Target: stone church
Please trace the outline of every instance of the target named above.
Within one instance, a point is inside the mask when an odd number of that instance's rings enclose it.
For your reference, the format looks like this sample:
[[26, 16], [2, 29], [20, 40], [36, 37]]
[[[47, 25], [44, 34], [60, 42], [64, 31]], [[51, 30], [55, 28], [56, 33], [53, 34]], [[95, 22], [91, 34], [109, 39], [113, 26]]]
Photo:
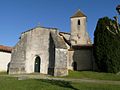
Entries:
[[64, 76], [68, 75], [68, 70], [93, 70], [95, 67], [92, 50], [92, 44], [90, 38], [86, 29], [86, 20], [87, 18], [79, 9], [74, 15], [70, 17], [71, 23], [71, 31], [70, 33], [60, 32], [59, 31], [57, 28], [51, 28], [38, 26], [22, 33], [20, 39], [17, 44], [13, 47], [12, 51], [11, 60], [9, 66], [9, 74], [15, 74], [32, 73], [36, 72], [38, 73], [47, 74], [55, 76]]

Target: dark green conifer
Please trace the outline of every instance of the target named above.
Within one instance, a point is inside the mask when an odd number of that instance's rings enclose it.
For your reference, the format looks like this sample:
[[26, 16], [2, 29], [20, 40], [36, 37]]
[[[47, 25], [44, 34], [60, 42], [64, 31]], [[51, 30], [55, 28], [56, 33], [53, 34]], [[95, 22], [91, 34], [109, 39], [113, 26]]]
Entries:
[[120, 71], [120, 33], [119, 33], [117, 29], [116, 31], [116, 23], [115, 21], [108, 18], [109, 17], [106, 17], [99, 19], [94, 33], [94, 54], [95, 60], [97, 64], [99, 71], [104, 72], [116, 73]]

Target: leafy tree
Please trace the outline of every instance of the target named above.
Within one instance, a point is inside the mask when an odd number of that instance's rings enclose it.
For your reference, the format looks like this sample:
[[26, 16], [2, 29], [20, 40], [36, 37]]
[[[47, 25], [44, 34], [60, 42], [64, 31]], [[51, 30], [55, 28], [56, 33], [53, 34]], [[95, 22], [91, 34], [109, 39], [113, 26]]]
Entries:
[[109, 17], [103, 17], [105, 18], [100, 18], [98, 21], [94, 34], [94, 48], [93, 48], [95, 60], [97, 64], [99, 71], [104, 72], [116, 73], [120, 71], [120, 37], [119, 30], [115, 30], [117, 29], [116, 27], [116, 23], [115, 21], [108, 18]]

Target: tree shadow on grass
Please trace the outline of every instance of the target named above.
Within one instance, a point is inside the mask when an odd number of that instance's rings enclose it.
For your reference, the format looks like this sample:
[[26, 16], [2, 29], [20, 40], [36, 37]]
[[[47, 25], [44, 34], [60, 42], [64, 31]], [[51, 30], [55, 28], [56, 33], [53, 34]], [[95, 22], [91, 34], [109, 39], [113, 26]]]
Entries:
[[51, 84], [52, 85], [56, 85], [61, 87], [68, 88], [75, 90], [80, 90], [78, 89], [73, 87], [70, 82], [62, 80], [52, 80], [44, 79], [40, 79], [40, 81]]

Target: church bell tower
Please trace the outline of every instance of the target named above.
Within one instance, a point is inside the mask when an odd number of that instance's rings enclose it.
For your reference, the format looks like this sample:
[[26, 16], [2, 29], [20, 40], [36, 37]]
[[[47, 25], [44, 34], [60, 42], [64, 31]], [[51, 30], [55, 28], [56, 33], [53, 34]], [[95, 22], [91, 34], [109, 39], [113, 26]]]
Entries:
[[86, 17], [87, 19], [86, 15], [84, 15], [79, 9], [71, 18], [71, 32], [70, 41], [72, 46], [79, 45], [84, 45], [91, 44], [91, 43], [90, 39], [86, 30]]

